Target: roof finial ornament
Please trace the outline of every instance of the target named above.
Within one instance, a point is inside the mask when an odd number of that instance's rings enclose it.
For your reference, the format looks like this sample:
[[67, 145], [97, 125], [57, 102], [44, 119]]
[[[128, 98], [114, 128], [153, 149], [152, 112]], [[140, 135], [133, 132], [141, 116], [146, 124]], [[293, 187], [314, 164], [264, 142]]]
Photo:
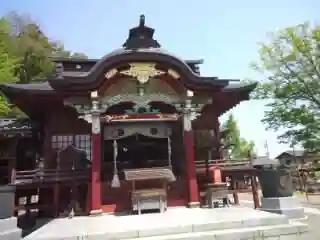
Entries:
[[127, 49], [150, 48], [159, 48], [161, 47], [159, 43], [154, 39], [153, 40], [154, 29], [149, 27], [145, 25], [145, 15], [141, 13], [139, 21], [139, 25], [129, 30], [129, 36], [125, 43], [122, 45]]
[[145, 15], [143, 14], [141, 15], [140, 16], [139, 27], [145, 27]]

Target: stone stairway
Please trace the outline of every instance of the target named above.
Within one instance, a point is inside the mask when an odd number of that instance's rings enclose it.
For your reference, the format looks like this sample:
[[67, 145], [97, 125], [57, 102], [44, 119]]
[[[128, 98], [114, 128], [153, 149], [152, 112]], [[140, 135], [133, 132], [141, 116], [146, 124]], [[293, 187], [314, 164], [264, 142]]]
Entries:
[[296, 222], [296, 223], [264, 226], [250, 227], [236, 228], [217, 230], [211, 230], [198, 232], [196, 231], [185, 233], [170, 234], [158, 236], [149, 237], [131, 238], [127, 240], [135, 240], [139, 239], [144, 240], [170, 240], [168, 239], [177, 240], [229, 240], [260, 240], [264, 239], [275, 240], [294, 240], [298, 239], [300, 240], [311, 239], [308, 234], [307, 226], [304, 224]]
[[73, 239], [84, 240], [96, 240], [100, 239], [109, 240], [168, 240], [172, 239], [187, 240], [207, 239], [216, 240], [260, 240], [264, 239], [275, 240], [313, 239], [308, 237], [308, 226], [304, 224], [290, 220], [285, 216], [242, 207], [229, 207], [231, 208], [209, 209], [170, 209], [165, 213], [119, 216], [104, 215], [99, 217], [76, 217], [72, 219], [60, 219], [54, 220], [47, 225], [37, 230], [23, 239], [28, 240], [69, 240]]
[[200, 239], [221, 240], [257, 240], [268, 239], [272, 240], [281, 239], [293, 240], [298, 239], [306, 239], [308, 232], [308, 225], [297, 222], [289, 221], [286, 217], [278, 215], [272, 214], [272, 216], [266, 217], [259, 219], [250, 219], [238, 221], [225, 221], [191, 225], [189, 226], [167, 228], [165, 229], [154, 229], [146, 231], [139, 230], [138, 237], [132, 238], [126, 238], [124, 235], [123, 238], [113, 238], [113, 236], [108, 236], [107, 239], [122, 239], [135, 240], [139, 239], [144, 240], [167, 240], [171, 239], [182, 240], [196, 240]]
[[11, 218], [0, 219], [0, 239], [3, 240], [17, 240], [21, 239], [21, 229], [17, 228], [17, 219], [14, 217], [9, 217]]

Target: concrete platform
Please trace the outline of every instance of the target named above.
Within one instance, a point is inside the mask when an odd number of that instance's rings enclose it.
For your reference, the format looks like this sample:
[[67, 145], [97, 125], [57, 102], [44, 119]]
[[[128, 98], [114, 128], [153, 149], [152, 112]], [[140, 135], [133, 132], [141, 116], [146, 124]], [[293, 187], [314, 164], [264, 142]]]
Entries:
[[14, 187], [8, 186], [0, 186], [0, 239], [3, 240], [19, 240], [21, 239], [22, 231], [17, 226], [17, 219], [14, 217], [12, 217], [13, 211], [14, 193]]
[[132, 239], [156, 240], [173, 239], [187, 240], [196, 239], [226, 239], [230, 240], [263, 239], [276, 239], [280, 236], [284, 239], [305, 239], [308, 233], [308, 229], [307, 225], [301, 223], [289, 221], [285, 216], [242, 207], [229, 207], [231, 208], [207, 209], [195, 208], [197, 209], [178, 208], [170, 209], [166, 212], [161, 214], [159, 213], [139, 215], [117, 216], [107, 215], [92, 217], [76, 217], [72, 219], [55, 219], [35, 231], [24, 238], [24, 240], [59, 240], [88, 239], [96, 240], [109, 239]]
[[21, 229], [17, 228], [17, 219], [14, 217], [9, 217], [11, 218], [0, 219], [0, 239], [3, 240], [20, 240], [21, 238], [22, 233]]
[[294, 196], [290, 197], [286, 197], [272, 198], [261, 198], [261, 210], [273, 213], [276, 213], [285, 215], [290, 219], [304, 219], [305, 217], [304, 209], [301, 204], [298, 198]]

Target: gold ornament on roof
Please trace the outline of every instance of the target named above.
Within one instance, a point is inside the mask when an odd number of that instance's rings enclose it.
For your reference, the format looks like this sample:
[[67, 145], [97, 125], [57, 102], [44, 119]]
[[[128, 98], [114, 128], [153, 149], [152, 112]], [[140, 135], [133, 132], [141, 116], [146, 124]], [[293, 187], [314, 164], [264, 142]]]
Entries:
[[171, 76], [175, 79], [179, 79], [180, 77], [180, 76], [176, 71], [172, 69], [168, 69], [168, 74]]
[[130, 68], [127, 70], [120, 71], [121, 75], [122, 74], [136, 78], [140, 84], [144, 84], [148, 82], [150, 78], [162, 75], [166, 73], [166, 72], [159, 70], [155, 68], [156, 63], [130, 63]]
[[112, 68], [114, 69], [111, 69], [107, 72], [105, 74], [106, 79], [110, 79], [114, 76], [115, 76], [118, 71], [116, 68]]

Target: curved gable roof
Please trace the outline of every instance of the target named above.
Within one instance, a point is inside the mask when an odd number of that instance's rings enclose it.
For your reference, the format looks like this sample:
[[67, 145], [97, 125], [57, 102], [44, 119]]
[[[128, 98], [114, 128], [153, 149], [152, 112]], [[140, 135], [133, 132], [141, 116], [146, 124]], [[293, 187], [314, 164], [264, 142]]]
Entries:
[[129, 49], [121, 48], [106, 55], [91, 68], [89, 72], [85, 72], [81, 74], [76, 74], [67, 76], [63, 76], [59, 78], [53, 78], [49, 80], [52, 87], [56, 89], [72, 90], [75, 89], [94, 89], [101, 85], [101, 84], [104, 79], [100, 77], [103, 76], [105, 72], [117, 65], [136, 61], [145, 62], [155, 62], [164, 64], [174, 69], [180, 73], [185, 81], [186, 86], [193, 88], [197, 86], [208, 87], [223, 87], [228, 85], [229, 80], [220, 80], [216, 77], [203, 77], [195, 73], [186, 62], [174, 55], [160, 48], [155, 48]]
[[[0, 85], [0, 90], [10, 99], [18, 98], [21, 93], [26, 94], [56, 94], [57, 92], [70, 93], [73, 91], [79, 91], [86, 92], [95, 90], [101, 86], [104, 80], [104, 73], [116, 66], [117, 67], [123, 64], [127, 64], [131, 62], [154, 62], [166, 66], [175, 70], [181, 75], [181, 79], [186, 88], [197, 91], [208, 90], [221, 91], [226, 98], [236, 95], [248, 95], [255, 87], [257, 83], [242, 84], [244, 83], [235, 83], [229, 84], [231, 80], [225, 79], [219, 79], [216, 77], [203, 77], [196, 73], [189, 63], [161, 48], [160, 43], [153, 39], [154, 30], [146, 26], [144, 16], [140, 16], [140, 26], [130, 29], [128, 38], [122, 48], [116, 50], [106, 55], [99, 61], [86, 60], [92, 65], [84, 71], [77, 71], [73, 72], [63, 71], [63, 65], [57, 63], [57, 76], [52, 78], [45, 82], [28, 84], [8, 84]], [[202, 62], [197, 62], [193, 61], [193, 64], [199, 64]], [[235, 101], [238, 100], [235, 96]], [[83, 62], [84, 60], [77, 60]]]

